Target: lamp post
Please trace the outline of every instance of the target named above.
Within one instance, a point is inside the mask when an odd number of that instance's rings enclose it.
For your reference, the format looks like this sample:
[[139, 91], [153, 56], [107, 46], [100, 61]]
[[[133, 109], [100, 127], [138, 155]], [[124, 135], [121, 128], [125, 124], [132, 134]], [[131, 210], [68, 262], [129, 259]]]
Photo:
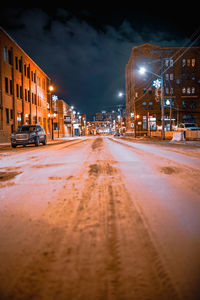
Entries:
[[159, 75], [151, 71], [145, 69], [147, 68], [142, 67], [139, 69], [139, 73], [142, 75], [143, 75], [147, 72], [152, 74], [158, 78], [155, 81], [154, 79], [153, 85], [154, 87], [162, 89], [161, 90], [161, 118], [162, 126], [161, 137], [163, 141], [165, 139], [165, 135], [164, 120], [164, 89], [163, 78], [163, 74]]
[[52, 140], [54, 140], [54, 130], [53, 126], [54, 122], [53, 121], [56, 116], [56, 113], [49, 113], [48, 116], [51, 121], [52, 133]]
[[50, 132], [50, 127], [51, 127], [52, 134], [52, 141], [54, 138], [53, 129], [53, 119], [51, 117], [53, 111], [52, 100], [52, 93], [54, 90], [54, 89], [53, 85], [49, 85], [48, 90], [49, 90], [50, 100], [49, 107], [50, 113], [48, 113], [49, 120], [52, 120], [51, 122], [51, 126], [50, 126], [50, 122], [49, 125], [49, 130]]
[[[123, 125], [122, 127], [123, 123], [122, 125], [123, 121], [123, 107], [124, 105], [126, 110], [126, 99], [125, 99], [125, 103], [124, 103], [120, 105], [119, 106], [118, 110], [120, 113], [120, 134], [121, 132], [123, 136], [123, 127], [122, 129]], [[125, 97], [123, 98], [125, 98], [126, 94], [124, 92], [120, 91], [118, 93], [118, 97], [121, 98]], [[126, 127], [126, 122], [125, 125]]]

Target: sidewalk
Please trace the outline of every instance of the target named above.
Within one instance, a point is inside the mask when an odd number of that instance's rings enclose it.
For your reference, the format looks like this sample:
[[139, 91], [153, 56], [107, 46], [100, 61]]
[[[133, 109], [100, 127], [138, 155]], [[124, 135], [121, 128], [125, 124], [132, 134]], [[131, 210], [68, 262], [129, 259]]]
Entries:
[[[54, 140], [50, 139], [47, 139], [47, 145], [57, 144], [61, 144], [66, 142], [78, 139], [80, 138], [77, 136], [73, 136], [75, 137], [65, 137], [55, 138]], [[12, 149], [11, 144], [10, 142], [5, 142], [7, 143], [0, 143], [0, 150]]]
[[150, 137], [142, 136], [136, 137], [126, 136], [122, 136], [119, 138], [130, 140], [137, 142], [150, 142], [154, 143], [171, 144], [182, 145], [193, 146], [200, 147], [200, 140], [192, 140], [176, 141], [172, 141], [172, 139], [167, 139], [163, 140], [159, 137]]

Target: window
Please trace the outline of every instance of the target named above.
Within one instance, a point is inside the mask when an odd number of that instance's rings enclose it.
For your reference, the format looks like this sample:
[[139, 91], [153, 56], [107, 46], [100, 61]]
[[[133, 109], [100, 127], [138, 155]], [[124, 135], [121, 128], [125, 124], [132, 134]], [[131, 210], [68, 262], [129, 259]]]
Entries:
[[15, 67], [17, 71], [18, 69], [18, 57], [15, 57]]
[[11, 66], [12, 64], [12, 51], [10, 50], [8, 50], [8, 61]]
[[16, 84], [16, 95], [18, 99], [19, 97], [19, 84]]
[[16, 84], [16, 95], [18, 99], [19, 97], [19, 86], [20, 85]]
[[12, 96], [13, 92], [13, 87], [12, 82], [14, 81], [10, 80], [10, 93]]
[[181, 81], [178, 77], [176, 80], [176, 84], [178, 85], [182, 82]]
[[182, 101], [182, 108], [186, 108], [185, 109], [187, 108], [187, 104], [186, 101]]
[[30, 66], [28, 66], [27, 69], [27, 76], [30, 80]]
[[191, 64], [193, 68], [195, 65], [195, 60], [194, 57], [191, 61]]
[[182, 59], [182, 66], [183, 68], [186, 64], [186, 59]]
[[189, 68], [190, 64], [190, 59], [187, 59], [187, 65]]
[[7, 47], [4, 47], [3, 52], [4, 60], [6, 63], [8, 59], [7, 54]]
[[25, 63], [24, 65], [24, 76], [28, 75], [27, 74], [27, 68]]
[[6, 108], [6, 123], [9, 124], [9, 110], [10, 109]]
[[172, 68], [173, 64], [173, 59], [170, 59], [170, 65]]
[[20, 86], [20, 99], [23, 99], [23, 88], [24, 87]]
[[25, 87], [25, 101], [27, 101], [27, 89]]
[[186, 78], [186, 74], [184, 73], [182, 73], [182, 80], [185, 80]]
[[195, 109], [196, 108], [196, 104], [195, 101], [191, 101], [190, 103], [190, 107], [191, 109]]
[[171, 73], [170, 76], [170, 80], [173, 80], [173, 73]]
[[195, 80], [195, 73], [192, 73], [192, 77], [191, 75], [192, 80]]
[[182, 89], [182, 93], [185, 94], [186, 92], [186, 88], [184, 86]]
[[19, 70], [22, 74], [22, 59], [19, 59]]
[[192, 87], [192, 94], [195, 94], [195, 87]]
[[8, 79], [9, 78], [5, 77], [5, 92], [8, 93]]
[[168, 67], [169, 63], [169, 59], [166, 59], [165, 62], [165, 66]]
[[165, 75], [165, 79], [168, 80], [169, 80], [169, 74], [167, 72]]
[[13, 120], [13, 109], [11, 109], [10, 112], [10, 119]]
[[191, 91], [190, 87], [187, 87], [187, 94], [190, 94], [191, 92]]

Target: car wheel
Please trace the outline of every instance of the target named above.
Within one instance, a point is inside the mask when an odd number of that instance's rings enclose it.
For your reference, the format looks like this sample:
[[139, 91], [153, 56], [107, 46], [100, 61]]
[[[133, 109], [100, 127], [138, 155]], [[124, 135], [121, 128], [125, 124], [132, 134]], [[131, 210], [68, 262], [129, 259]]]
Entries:
[[39, 137], [36, 138], [35, 146], [39, 146], [40, 144]]
[[11, 143], [12, 148], [16, 148], [16, 145], [12, 144]]
[[46, 137], [44, 137], [44, 141], [42, 142], [44, 146], [45, 144], [46, 146], [47, 141], [46, 143]]

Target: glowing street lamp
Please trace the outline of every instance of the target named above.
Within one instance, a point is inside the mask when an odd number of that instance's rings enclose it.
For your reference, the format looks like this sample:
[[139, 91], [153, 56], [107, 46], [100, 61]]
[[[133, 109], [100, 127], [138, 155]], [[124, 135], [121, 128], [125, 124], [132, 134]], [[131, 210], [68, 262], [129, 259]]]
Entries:
[[49, 91], [51, 92], [55, 89], [54, 88], [51, 84], [49, 87]]
[[140, 67], [139, 72], [142, 76], [143, 75], [146, 73], [146, 68], [142, 67]]

